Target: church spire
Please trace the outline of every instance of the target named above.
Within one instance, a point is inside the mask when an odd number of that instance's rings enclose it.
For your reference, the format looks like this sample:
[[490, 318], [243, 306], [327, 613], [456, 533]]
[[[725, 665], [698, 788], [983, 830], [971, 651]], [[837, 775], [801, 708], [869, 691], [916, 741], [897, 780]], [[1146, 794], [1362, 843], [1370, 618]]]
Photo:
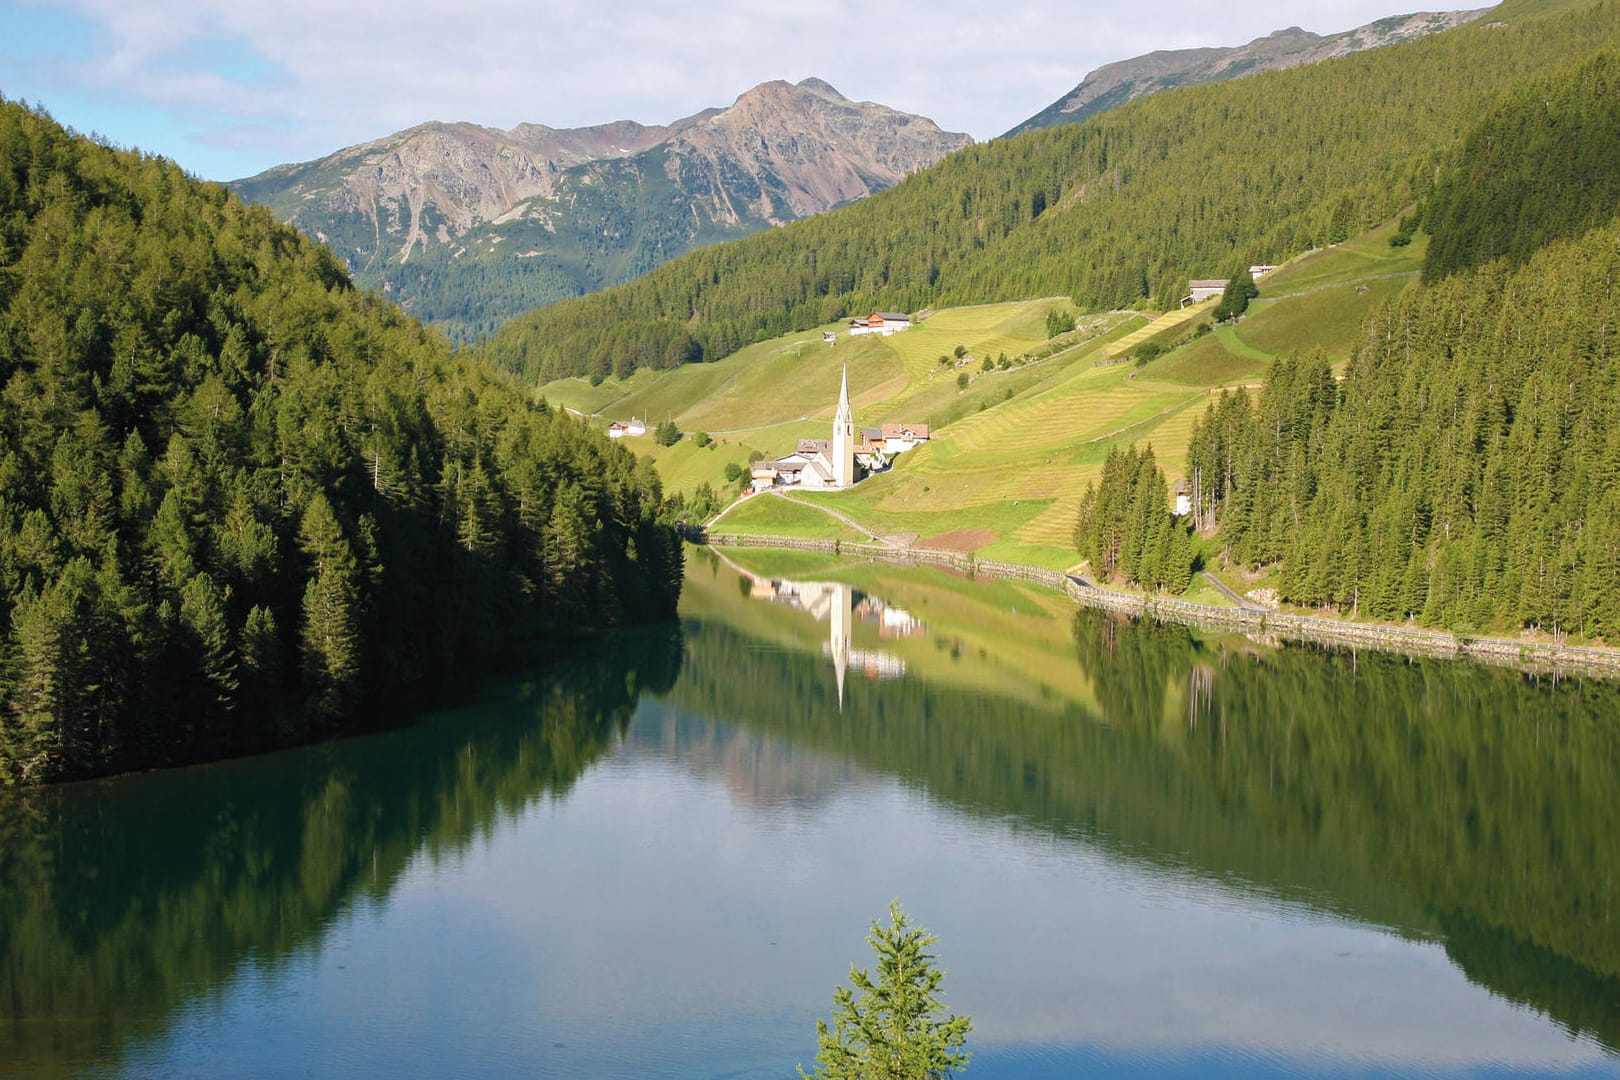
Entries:
[[843, 370], [839, 400], [833, 424], [832, 457], [834, 472], [834, 487], [841, 488], [850, 487], [855, 481], [854, 458], [855, 427], [848, 394], [847, 363]]

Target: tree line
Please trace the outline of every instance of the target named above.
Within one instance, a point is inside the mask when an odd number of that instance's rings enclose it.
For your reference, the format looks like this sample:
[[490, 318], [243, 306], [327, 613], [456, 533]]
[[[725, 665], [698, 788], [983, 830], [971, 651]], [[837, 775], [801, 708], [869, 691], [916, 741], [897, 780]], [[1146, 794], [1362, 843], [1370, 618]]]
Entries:
[[[1620, 201], [1593, 200], [1577, 208], [1545, 191], [1581, 169], [1620, 174], [1613, 58], [1605, 56], [1525, 91], [1485, 118], [1443, 180], [1432, 221], [1437, 281], [1403, 295], [1369, 320], [1342, 383], [1319, 355], [1275, 363], [1257, 402], [1241, 391], [1212, 404], [1190, 437], [1189, 468], [1195, 520], [1202, 529], [1219, 528], [1220, 542], [1230, 556], [1253, 567], [1280, 564], [1282, 597], [1386, 619], [1413, 619], [1462, 631], [1525, 627], [1592, 638], [1620, 639], [1620, 289]], [[1502, 132], [1546, 128], [1547, 136], [1528, 139], [1533, 165], [1500, 138]], [[1497, 225], [1512, 230], [1514, 242], [1500, 249], [1486, 235]], [[1572, 240], [1558, 237], [1606, 214], [1607, 222]], [[1590, 122], [1595, 109], [1611, 117], [1604, 125]], [[1595, 105], [1589, 95], [1602, 90], [1609, 100]], [[1507, 176], [1485, 181], [1500, 165]]]
[[172, 163], [72, 136], [41, 112], [0, 101], [0, 782], [27, 782], [235, 753], [343, 729], [413, 692], [511, 656], [517, 642], [672, 614], [681, 581], [681, 556], [653, 468], [561, 412], [531, 402], [378, 297], [356, 291], [331, 253], [214, 185], [195, 182]]
[[1087, 486], [1078, 512], [1074, 538], [1076, 548], [1090, 563], [1092, 573], [1102, 580], [1122, 579], [1151, 588], [1181, 593], [1189, 587], [1197, 553], [1187, 525], [1171, 514], [1165, 477], [1158, 466], [1151, 445], [1139, 450], [1133, 445], [1129, 449], [1110, 448], [1098, 483]]

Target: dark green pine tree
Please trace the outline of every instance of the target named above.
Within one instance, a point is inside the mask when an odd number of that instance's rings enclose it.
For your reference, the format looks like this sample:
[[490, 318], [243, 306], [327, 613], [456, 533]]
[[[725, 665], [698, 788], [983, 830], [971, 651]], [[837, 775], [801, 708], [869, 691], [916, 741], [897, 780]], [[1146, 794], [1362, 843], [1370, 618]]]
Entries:
[[299, 533], [300, 546], [312, 570], [303, 595], [303, 627], [301, 641], [301, 659], [309, 711], [316, 721], [329, 722], [342, 715], [352, 702], [357, 689], [361, 645], [358, 629], [358, 599], [355, 558], [325, 496], [316, 492], [303, 516]]

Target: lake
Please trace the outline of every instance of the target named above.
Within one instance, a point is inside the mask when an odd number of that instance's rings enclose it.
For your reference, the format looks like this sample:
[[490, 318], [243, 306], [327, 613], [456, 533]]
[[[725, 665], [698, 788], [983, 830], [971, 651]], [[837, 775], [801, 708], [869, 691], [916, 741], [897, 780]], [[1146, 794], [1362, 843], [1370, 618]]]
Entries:
[[256, 758], [0, 797], [0, 1075], [8, 1077], [789, 1077], [815, 1059], [815, 1025], [853, 964], [871, 965], [863, 935], [893, 897], [937, 936], [947, 1005], [974, 1018], [967, 1077], [1620, 1076], [1620, 692], [1614, 684], [1192, 631], [1086, 611], [1039, 587], [794, 553], [691, 550], [679, 624], [606, 637], [581, 661], [548, 665], [486, 686], [476, 702], [382, 733]]

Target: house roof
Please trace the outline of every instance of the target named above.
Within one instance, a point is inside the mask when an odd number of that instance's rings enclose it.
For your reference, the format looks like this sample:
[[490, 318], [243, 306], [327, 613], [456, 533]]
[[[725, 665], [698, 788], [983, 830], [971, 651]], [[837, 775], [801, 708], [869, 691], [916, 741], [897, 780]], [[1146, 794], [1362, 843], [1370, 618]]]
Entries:
[[796, 453], [810, 457], [819, 452], [829, 449], [831, 445], [831, 440], [823, 439], [801, 439], [796, 446]]
[[1189, 281], [1189, 288], [1195, 289], [1204, 288], [1220, 288], [1224, 289], [1230, 283], [1230, 279], [1198, 279]]
[[884, 321], [911, 321], [910, 315], [905, 313], [887, 312], [874, 312], [874, 316]]
[[929, 427], [925, 424], [907, 424], [897, 423], [882, 425], [882, 437], [886, 439], [913, 437], [919, 439], [929, 439]]

